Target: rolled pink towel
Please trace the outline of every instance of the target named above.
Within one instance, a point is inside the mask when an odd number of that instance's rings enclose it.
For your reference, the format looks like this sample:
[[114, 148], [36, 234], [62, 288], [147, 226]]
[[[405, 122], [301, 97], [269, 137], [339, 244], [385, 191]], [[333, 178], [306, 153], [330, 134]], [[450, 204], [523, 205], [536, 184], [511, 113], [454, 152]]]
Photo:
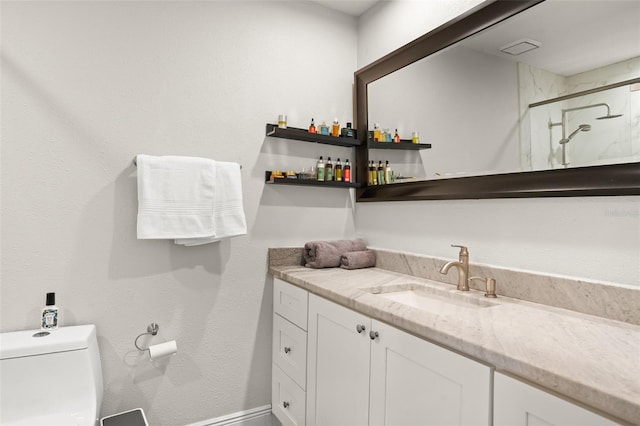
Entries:
[[341, 268], [350, 270], [370, 267], [374, 267], [376, 263], [375, 251], [370, 250], [365, 250], [361, 251], [357, 251], [351, 252], [346, 253], [341, 256]]
[[339, 240], [335, 241], [322, 241], [306, 242], [303, 256], [306, 262], [305, 267], [318, 268], [339, 267], [341, 264], [341, 256], [348, 252], [366, 250], [366, 244], [361, 240]]

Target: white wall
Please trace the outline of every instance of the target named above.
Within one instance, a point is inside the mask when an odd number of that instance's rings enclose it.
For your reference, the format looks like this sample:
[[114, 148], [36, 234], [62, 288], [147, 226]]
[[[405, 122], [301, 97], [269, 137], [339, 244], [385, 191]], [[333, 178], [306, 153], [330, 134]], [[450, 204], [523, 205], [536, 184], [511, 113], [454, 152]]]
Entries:
[[[456, 46], [424, 59], [368, 85], [369, 123], [380, 123], [381, 128], [389, 127], [392, 133], [396, 127], [403, 139], [410, 139], [413, 131], [420, 131], [420, 143], [431, 143], [433, 148], [416, 152], [393, 151], [373, 151], [377, 157], [383, 155], [390, 161], [396, 174], [432, 179], [453, 174], [481, 174], [518, 171], [520, 166], [520, 154], [518, 129], [518, 80], [517, 65], [513, 62], [460, 46]], [[422, 164], [414, 165], [415, 160]]]
[[[357, 203], [355, 213], [357, 234], [365, 238], [373, 246], [449, 258], [457, 258], [457, 249], [451, 248], [449, 244], [464, 244], [469, 246], [471, 261], [506, 267], [640, 286], [640, 197], [626, 197], [562, 198], [364, 203]], [[451, 12], [461, 13], [478, 2], [456, 1], [413, 2], [409, 1], [381, 2], [362, 17], [359, 22], [358, 65], [363, 66], [452, 18]], [[399, 31], [385, 32], [375, 30], [386, 19], [399, 27]], [[410, 29], [405, 37], [404, 27]]]
[[480, 4], [484, 0], [382, 0], [362, 15], [358, 21], [358, 69], [363, 67], [409, 42], [438, 27], [448, 21]]
[[[1, 331], [36, 328], [46, 292], [55, 290], [64, 325], [96, 323], [105, 380], [103, 416], [141, 405], [154, 425], [179, 425], [270, 404], [271, 354], [271, 281], [266, 276], [267, 247], [300, 245], [311, 239], [353, 237], [354, 225], [349, 192], [329, 189], [266, 187], [263, 170], [309, 167], [319, 155], [351, 155], [349, 150], [265, 138], [265, 123], [275, 121], [279, 113], [288, 113], [290, 125], [306, 127], [310, 118], [352, 121], [352, 84], [356, 61], [356, 19], [306, 2], [179, 1], [75, 2], [2, 2], [2, 244]], [[131, 161], [137, 153], [191, 155], [241, 163], [249, 235], [201, 247], [181, 248], [168, 241], [136, 240], [136, 171]], [[160, 324], [160, 335], [142, 344], [176, 339], [180, 352], [167, 363], [153, 364], [134, 348], [134, 339], [151, 321]]]

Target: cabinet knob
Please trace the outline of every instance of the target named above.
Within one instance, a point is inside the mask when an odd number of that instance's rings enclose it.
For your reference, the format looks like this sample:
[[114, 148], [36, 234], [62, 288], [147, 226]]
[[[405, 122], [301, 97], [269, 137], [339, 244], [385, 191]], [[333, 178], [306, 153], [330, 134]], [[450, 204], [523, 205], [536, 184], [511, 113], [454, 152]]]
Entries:
[[365, 331], [366, 331], [366, 329], [365, 325], [359, 324], [356, 327], [356, 329], [359, 334]]
[[291, 352], [291, 348], [289, 347], [284, 347], [284, 352], [287, 354]]
[[285, 401], [283, 402], [283, 406], [285, 409], [289, 407], [290, 403], [289, 405], [289, 402]]
[[369, 335], [371, 340], [374, 340], [379, 337], [379, 333], [376, 331], [370, 331]]

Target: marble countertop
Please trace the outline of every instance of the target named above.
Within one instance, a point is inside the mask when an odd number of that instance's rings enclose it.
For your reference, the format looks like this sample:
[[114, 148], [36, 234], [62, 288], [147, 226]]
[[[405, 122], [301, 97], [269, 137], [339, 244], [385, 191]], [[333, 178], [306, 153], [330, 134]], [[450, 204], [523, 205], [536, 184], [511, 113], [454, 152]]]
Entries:
[[[347, 307], [495, 367], [496, 371], [508, 373], [596, 409], [620, 421], [636, 424], [640, 423], [640, 326], [563, 309], [501, 296], [496, 299], [484, 298], [483, 292], [473, 291], [461, 294], [451, 285], [377, 268], [346, 270], [338, 268], [312, 269], [301, 266], [272, 266], [268, 269], [272, 275]], [[417, 283], [440, 291], [458, 293], [451, 296], [490, 301], [494, 306], [477, 309], [445, 309], [436, 312], [419, 309], [373, 294], [387, 287], [408, 283]]]

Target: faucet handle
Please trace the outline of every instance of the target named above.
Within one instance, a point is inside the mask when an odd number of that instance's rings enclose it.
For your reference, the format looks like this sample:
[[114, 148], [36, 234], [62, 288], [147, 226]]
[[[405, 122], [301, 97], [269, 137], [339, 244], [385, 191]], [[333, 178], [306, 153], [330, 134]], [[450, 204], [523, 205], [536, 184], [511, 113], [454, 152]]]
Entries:
[[460, 255], [468, 255], [468, 249], [466, 246], [460, 245], [451, 244], [451, 247], [455, 247], [460, 248]]
[[484, 296], [487, 297], [491, 298], [495, 298], [497, 297], [496, 292], [496, 280], [492, 278], [482, 278], [477, 276], [473, 276], [468, 279], [468, 280], [470, 284], [472, 280], [478, 280], [483, 282], [486, 283], [486, 292]]

